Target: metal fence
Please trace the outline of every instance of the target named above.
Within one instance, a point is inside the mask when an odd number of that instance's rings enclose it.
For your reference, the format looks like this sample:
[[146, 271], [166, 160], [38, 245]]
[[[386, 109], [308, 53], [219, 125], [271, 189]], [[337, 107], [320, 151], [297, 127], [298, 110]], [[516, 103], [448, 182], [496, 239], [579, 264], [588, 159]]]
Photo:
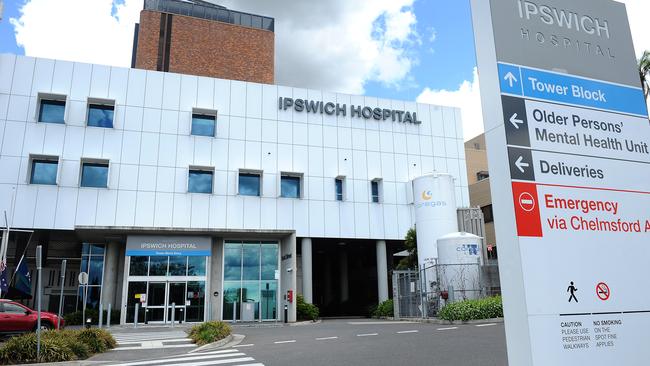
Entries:
[[501, 294], [498, 282], [498, 268], [494, 265], [482, 265], [478, 263], [466, 263], [464, 264], [438, 264], [419, 270], [393, 271], [392, 277], [393, 289], [394, 315], [396, 319], [405, 318], [429, 318], [436, 317], [439, 310], [447, 303], [469, 299], [474, 299]]

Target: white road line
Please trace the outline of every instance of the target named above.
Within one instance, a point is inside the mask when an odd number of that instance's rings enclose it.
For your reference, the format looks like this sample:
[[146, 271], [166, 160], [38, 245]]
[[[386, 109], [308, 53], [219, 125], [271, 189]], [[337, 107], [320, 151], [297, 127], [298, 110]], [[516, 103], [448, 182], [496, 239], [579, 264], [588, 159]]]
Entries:
[[381, 321], [375, 322], [370, 321], [366, 322], [347, 322], [348, 325], [386, 325], [405, 324], [415, 324], [415, 322], [403, 321]]
[[264, 364], [260, 363], [254, 363], [252, 364], [246, 364], [234, 365], [237, 366], [265, 366]]
[[149, 341], [170, 342], [179, 342], [183, 341], [187, 342], [191, 342], [191, 339], [187, 338], [176, 338], [162, 339], [154, 338], [152, 339], [145, 339], [138, 341], [134, 341], [130, 340], [125, 342], [123, 341], [117, 341], [118, 344], [125, 344], [123, 345], [132, 344], [138, 344]]
[[369, 333], [367, 334], [358, 334], [355, 336], [360, 337], [376, 336], [379, 334], [377, 333]]
[[160, 359], [144, 361], [133, 362], [129, 363], [119, 364], [119, 366], [135, 366], [154, 365], [158, 365], [164, 363], [187, 361], [193, 361], [210, 359], [214, 359], [239, 356], [245, 356], [245, 353], [230, 353], [226, 354], [209, 355], [193, 356], [184, 356], [172, 358]]
[[417, 333], [420, 331], [416, 330], [410, 330], [406, 331], [398, 331], [397, 334], [404, 334], [413, 333]]
[[255, 345], [253, 344], [241, 344], [237, 345], [237, 347], [251, 347]]
[[206, 366], [220, 364], [224, 364], [242, 362], [246, 362], [253, 361], [255, 360], [251, 357], [242, 357], [244, 358], [240, 358], [221, 360], [215, 360], [200, 362], [181, 363], [175, 364], [170, 364], [164, 366]]
[[297, 341], [295, 340], [288, 340], [286, 341], [277, 341], [273, 343], [276, 344], [281, 344], [290, 343], [294, 343]]
[[495, 323], [491, 323], [487, 324], [482, 324], [474, 325], [477, 327], [484, 327], [493, 326], [497, 324]]
[[328, 337], [316, 338], [317, 341], [325, 340], [329, 340], [338, 339], [337, 335], [332, 337]]
[[[211, 354], [209, 355], [216, 354], [225, 354], [227, 353], [240, 352], [236, 349], [229, 349], [227, 350], [209, 351], [197, 353], [193, 353], [192, 355], [204, 355]], [[171, 358], [176, 357], [178, 356], [171, 356]]]
[[459, 328], [457, 327], [448, 327], [446, 328], [440, 328], [436, 329], [439, 331], [454, 330]]
[[163, 345], [159, 347], [118, 347], [111, 350], [112, 351], [116, 351], [135, 350], [155, 349], [168, 348], [181, 348], [198, 347], [194, 344], [181, 344], [179, 345]]

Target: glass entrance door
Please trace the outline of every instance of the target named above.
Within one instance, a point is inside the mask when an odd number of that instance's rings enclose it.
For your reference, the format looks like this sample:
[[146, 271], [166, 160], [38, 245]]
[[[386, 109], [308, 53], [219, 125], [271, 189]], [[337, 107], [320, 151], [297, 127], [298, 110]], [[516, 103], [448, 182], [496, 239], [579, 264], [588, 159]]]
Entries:
[[168, 285], [169, 287], [167, 305], [168, 309], [167, 314], [167, 321], [170, 322], [172, 321], [172, 313], [174, 313], [174, 322], [179, 323], [183, 323], [187, 320], [185, 319], [186, 309], [185, 299], [186, 291], [186, 282], [170, 282]]
[[147, 322], [162, 322], [165, 320], [166, 306], [166, 282], [149, 282], [148, 287], [146, 315]]

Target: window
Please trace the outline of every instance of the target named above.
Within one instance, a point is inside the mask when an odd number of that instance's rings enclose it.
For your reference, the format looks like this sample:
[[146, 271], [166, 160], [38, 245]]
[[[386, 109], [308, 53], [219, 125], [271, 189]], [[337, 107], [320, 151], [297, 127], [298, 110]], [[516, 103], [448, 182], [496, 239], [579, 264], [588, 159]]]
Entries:
[[243, 319], [241, 310], [233, 311], [234, 308], [239, 308], [242, 302], [252, 303], [254, 312], [251, 317], [256, 320], [274, 320], [280, 316], [277, 310], [279, 270], [279, 246], [277, 242], [235, 241], [226, 241], [224, 248], [223, 268], [224, 272], [223, 293], [223, 320]]
[[193, 113], [192, 118], [191, 135], [215, 137], [216, 116], [212, 115], [208, 115]]
[[486, 206], [481, 207], [481, 210], [483, 214], [484, 220], [485, 223], [489, 223], [494, 221], [493, 210], [492, 211], [492, 206], [491, 204]]
[[64, 96], [40, 96], [39, 104], [38, 117], [38, 122], [51, 123], [56, 123], [63, 124], [64, 122], [66, 101]]
[[281, 197], [290, 198], [301, 198], [301, 176], [281, 175]]
[[477, 173], [476, 172], [477, 177], [477, 181], [481, 181], [489, 178], [489, 172], [485, 171], [481, 171]]
[[371, 194], [372, 202], [375, 203], [379, 203], [380, 201], [380, 185], [381, 181], [380, 179], [376, 179], [372, 181], [371, 182]]
[[247, 196], [261, 196], [261, 175], [258, 173], [245, 173], [239, 172], [239, 194]]
[[212, 193], [213, 183], [213, 171], [207, 170], [193, 169], [189, 169], [189, 178], [188, 191], [191, 193]]
[[86, 272], [88, 275], [88, 283], [85, 285], [79, 285], [77, 306], [80, 310], [83, 306], [83, 298], [85, 293], [87, 297], [86, 304], [88, 308], [97, 309], [101, 298], [101, 288], [103, 280], [104, 258], [105, 249], [103, 244], [97, 244], [83, 243], [82, 247], [82, 251], [80, 272]]
[[344, 178], [342, 177], [339, 177], [335, 178], [335, 196], [337, 201], [343, 201], [344, 199]]
[[81, 187], [108, 188], [108, 170], [109, 166], [108, 163], [94, 162], [82, 162]]
[[30, 179], [30, 183], [32, 184], [57, 185], [58, 158], [33, 158], [31, 165]]
[[101, 101], [93, 102], [89, 101], [88, 107], [87, 126], [94, 127], [113, 128], [114, 111], [115, 107], [114, 104], [107, 104], [111, 101], [99, 102]]
[[9, 303], [4, 303], [3, 306], [3, 311], [4, 313], [17, 314], [24, 314], [28, 311], [27, 310], [18, 305]]
[[474, 149], [479, 150], [480, 150], [480, 144], [478, 143], [474, 143]]

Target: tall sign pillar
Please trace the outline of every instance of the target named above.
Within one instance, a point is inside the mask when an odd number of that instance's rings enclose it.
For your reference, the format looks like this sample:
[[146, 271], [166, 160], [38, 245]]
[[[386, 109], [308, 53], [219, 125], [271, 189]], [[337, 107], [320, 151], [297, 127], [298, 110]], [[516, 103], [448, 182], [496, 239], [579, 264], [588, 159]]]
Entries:
[[641, 346], [648, 339], [647, 331], [650, 327], [650, 292], [639, 286], [639, 279], [649, 278], [650, 232], [650, 129], [646, 104], [640, 84], [626, 10], [622, 3], [606, 0], [471, 0], [483, 109], [503, 295], [509, 364], [519, 366], [586, 365], [642, 365], [650, 358], [650, 348]]

